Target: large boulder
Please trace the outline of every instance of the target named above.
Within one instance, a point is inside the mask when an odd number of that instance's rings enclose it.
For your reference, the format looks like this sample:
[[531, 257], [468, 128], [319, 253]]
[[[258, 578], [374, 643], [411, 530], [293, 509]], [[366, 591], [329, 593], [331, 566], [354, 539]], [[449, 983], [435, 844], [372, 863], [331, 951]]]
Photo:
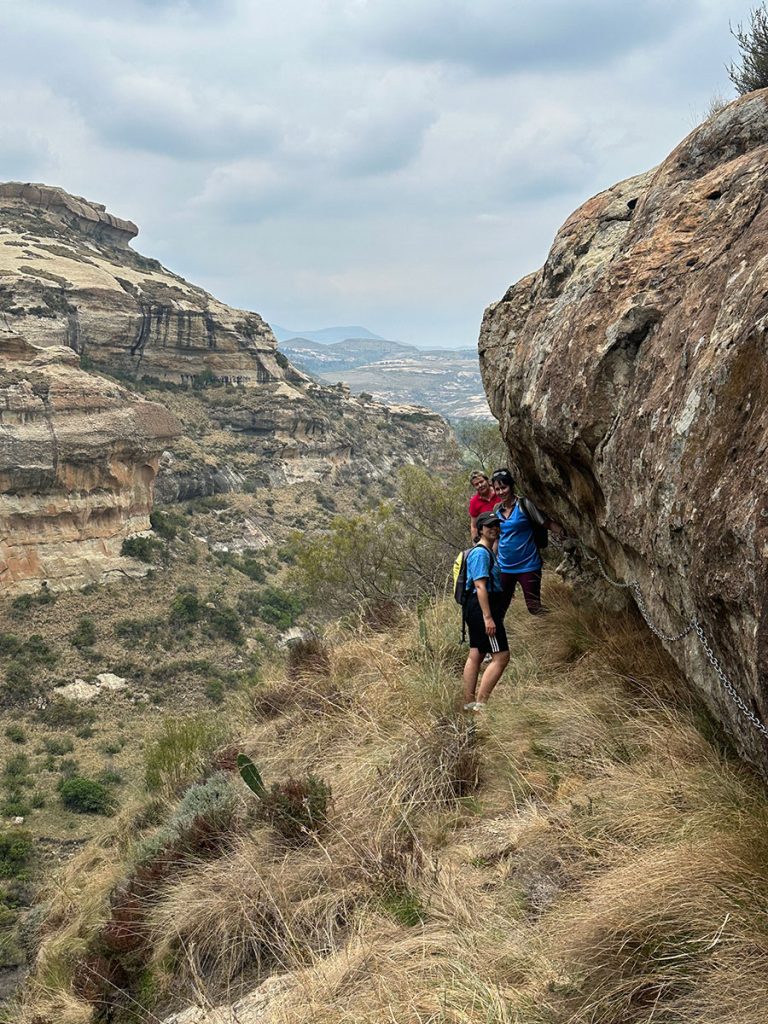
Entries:
[[[523, 487], [587, 546], [613, 577], [637, 581], [651, 619], [671, 635], [696, 618], [747, 709], [768, 724], [768, 495], [766, 487], [766, 450], [768, 446], [768, 203], [768, 91], [759, 91], [734, 102], [699, 126], [653, 171], [624, 181], [584, 203], [559, 230], [544, 268], [518, 282], [485, 312], [479, 345], [484, 384]], [[695, 630], [667, 648], [746, 757], [768, 773], [768, 741], [722, 685]]]

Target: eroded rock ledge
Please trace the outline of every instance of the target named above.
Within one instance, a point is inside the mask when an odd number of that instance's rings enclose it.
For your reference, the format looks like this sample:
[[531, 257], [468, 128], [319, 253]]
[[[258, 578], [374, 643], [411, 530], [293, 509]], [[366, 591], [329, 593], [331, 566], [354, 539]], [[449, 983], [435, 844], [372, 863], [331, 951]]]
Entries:
[[118, 385], [80, 370], [77, 356], [65, 347], [38, 348], [12, 334], [0, 334], [0, 593], [30, 591], [46, 581], [52, 589], [75, 586], [126, 570], [130, 564], [119, 555], [123, 539], [148, 529], [153, 486], [162, 449], [178, 433], [179, 423], [162, 406], [141, 400]]
[[[544, 268], [517, 283], [486, 311], [480, 337], [481, 366], [486, 389], [524, 487], [589, 547], [616, 577], [638, 579], [653, 618], [670, 634], [697, 616], [747, 704], [768, 724], [768, 489], [765, 482], [768, 441], [768, 203], [768, 90], [742, 97], [699, 127], [655, 170], [623, 182], [589, 200], [560, 228]], [[668, 649], [746, 757], [768, 772], [768, 745], [723, 690], [694, 634]]]

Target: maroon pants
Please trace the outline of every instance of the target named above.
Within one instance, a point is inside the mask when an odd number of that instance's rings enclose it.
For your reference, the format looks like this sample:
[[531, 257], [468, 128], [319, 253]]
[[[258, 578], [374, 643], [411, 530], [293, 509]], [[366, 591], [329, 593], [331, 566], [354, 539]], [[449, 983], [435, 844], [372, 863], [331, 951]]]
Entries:
[[541, 596], [542, 570], [540, 569], [535, 571], [519, 573], [501, 573], [502, 587], [506, 602], [505, 609], [509, 606], [513, 597], [518, 581], [521, 586], [528, 611], [534, 615], [542, 613]]

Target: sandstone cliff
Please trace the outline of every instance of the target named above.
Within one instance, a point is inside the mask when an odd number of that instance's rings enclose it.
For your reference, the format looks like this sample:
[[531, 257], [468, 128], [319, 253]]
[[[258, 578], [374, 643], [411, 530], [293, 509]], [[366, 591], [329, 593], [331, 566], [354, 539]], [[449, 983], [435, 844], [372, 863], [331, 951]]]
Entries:
[[[747, 706], [768, 724], [768, 498], [765, 467], [768, 442], [768, 375], [766, 371], [768, 302], [768, 90], [738, 100], [700, 126], [655, 170], [620, 183], [586, 202], [560, 229], [544, 267], [517, 283], [485, 313], [480, 340], [481, 366], [486, 390], [524, 488], [596, 554], [615, 577], [637, 580], [653, 619], [670, 635], [697, 616]], [[745, 756], [768, 771], [768, 743], [722, 688], [694, 632], [668, 648]]]
[[448, 427], [438, 416], [414, 407], [395, 407], [361, 397], [352, 399], [347, 388], [316, 384], [292, 366], [279, 351], [269, 326], [255, 313], [234, 309], [128, 247], [138, 230], [133, 223], [111, 216], [99, 205], [47, 185], [0, 183], [0, 325], [37, 345], [65, 345], [80, 355], [82, 365], [134, 383], [174, 410], [184, 424], [185, 437], [163, 461], [157, 495], [164, 501], [250, 486], [332, 478], [386, 476], [394, 465], [412, 461], [431, 463], [444, 459], [450, 444]]
[[153, 487], [161, 452], [180, 429], [173, 416], [159, 405], [139, 399], [121, 387], [80, 370], [76, 354], [61, 346], [38, 348], [14, 335], [0, 332], [0, 592], [32, 590], [47, 580], [53, 588], [77, 585], [126, 570], [127, 561], [119, 556], [123, 539], [148, 529]]

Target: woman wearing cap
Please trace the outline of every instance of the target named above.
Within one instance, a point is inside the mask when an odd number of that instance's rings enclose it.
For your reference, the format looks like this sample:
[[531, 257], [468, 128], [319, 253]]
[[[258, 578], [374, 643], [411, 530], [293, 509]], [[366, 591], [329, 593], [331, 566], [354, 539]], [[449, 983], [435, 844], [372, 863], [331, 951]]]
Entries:
[[[492, 549], [499, 538], [499, 520], [493, 512], [483, 512], [477, 517], [478, 543], [467, 555], [466, 568], [466, 585], [469, 592], [464, 613], [468, 629], [470, 649], [463, 673], [465, 711], [483, 711], [486, 703], [509, 661], [509, 650], [503, 619], [506, 608], [500, 575]], [[484, 671], [478, 690], [478, 680], [481, 664], [488, 653], [492, 659]]]
[[531, 501], [519, 499], [514, 492], [514, 481], [509, 469], [498, 469], [492, 475], [492, 482], [498, 503], [495, 507], [495, 512], [500, 521], [500, 536], [497, 555], [499, 568], [505, 600], [505, 612], [513, 597], [517, 582], [521, 585], [528, 611], [532, 614], [540, 614], [542, 610], [541, 600], [542, 558], [534, 536], [534, 525], [550, 530], [561, 539], [565, 536], [562, 526], [544, 516]]

